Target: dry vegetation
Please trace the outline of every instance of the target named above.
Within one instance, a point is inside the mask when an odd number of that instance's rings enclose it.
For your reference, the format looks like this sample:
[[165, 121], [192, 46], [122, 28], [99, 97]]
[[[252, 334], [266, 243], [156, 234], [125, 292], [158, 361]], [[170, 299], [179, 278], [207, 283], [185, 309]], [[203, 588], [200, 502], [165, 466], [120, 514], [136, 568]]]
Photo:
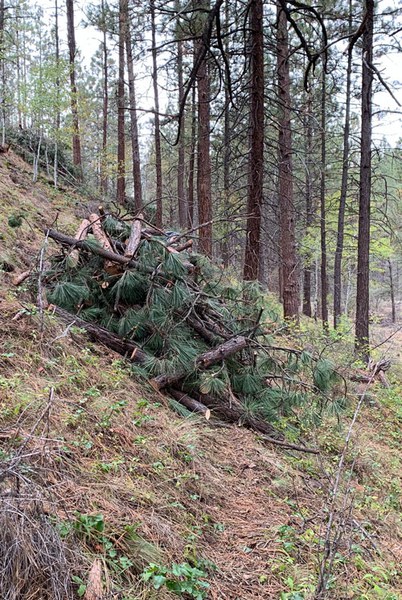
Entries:
[[[101, 575], [104, 598], [136, 599], [177, 597], [163, 587], [155, 592], [153, 578], [147, 583], [139, 576], [151, 563], [169, 569], [174, 562], [198, 568], [201, 574], [187, 577], [193, 584], [193, 592], [183, 592], [181, 598], [195, 598], [199, 581], [207, 581], [210, 586], [203, 597], [219, 600], [251, 599], [306, 600], [314, 598], [329, 512], [334, 514], [332, 536], [340, 534], [332, 556], [329, 599], [396, 600], [402, 596], [400, 565], [402, 561], [401, 508], [401, 384], [395, 381], [390, 389], [370, 388], [358, 418], [342, 472], [340, 491], [332, 504], [331, 491], [343, 443], [360, 389], [350, 390], [350, 405], [337, 428], [335, 419], [308, 436], [322, 449], [319, 456], [305, 455], [268, 446], [253, 433], [239, 427], [209, 423], [203, 418], [182, 416], [173, 411], [167, 398], [135, 382], [122, 358], [104, 348], [91, 344], [79, 330], [67, 329], [51, 314], [41, 314], [28, 302], [24, 289], [14, 289], [12, 267], [19, 272], [33, 265], [44, 238], [39, 228], [57, 217], [65, 230], [74, 230], [77, 197], [70, 190], [56, 193], [45, 179], [32, 188], [29, 168], [12, 153], [0, 158], [0, 205], [4, 219], [0, 225], [0, 316], [1, 337], [0, 354], [0, 597], [9, 600], [87, 598], [100, 598], [88, 588], [95, 589]], [[26, 219], [18, 229], [7, 226], [8, 217], [24, 211]]]

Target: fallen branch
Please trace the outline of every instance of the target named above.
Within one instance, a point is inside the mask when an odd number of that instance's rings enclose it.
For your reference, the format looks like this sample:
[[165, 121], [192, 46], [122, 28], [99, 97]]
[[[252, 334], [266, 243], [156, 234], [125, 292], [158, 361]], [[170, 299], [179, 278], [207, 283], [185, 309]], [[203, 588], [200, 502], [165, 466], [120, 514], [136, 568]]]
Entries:
[[[241, 336], [237, 336], [198, 356], [195, 361], [194, 365], [194, 369], [204, 370], [215, 364], [244, 349], [248, 344], [248, 340]], [[159, 390], [172, 385], [183, 379], [187, 375], [187, 371], [181, 371], [171, 375], [163, 374], [153, 378], [150, 382], [154, 389]]]

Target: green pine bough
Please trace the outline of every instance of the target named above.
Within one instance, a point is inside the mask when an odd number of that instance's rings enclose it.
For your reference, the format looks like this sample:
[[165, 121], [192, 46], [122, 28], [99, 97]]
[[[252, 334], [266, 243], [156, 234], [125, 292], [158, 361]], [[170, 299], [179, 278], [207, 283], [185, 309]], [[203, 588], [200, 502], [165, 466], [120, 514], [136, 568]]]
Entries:
[[[331, 401], [330, 392], [338, 378], [332, 365], [328, 360], [314, 359], [310, 353], [278, 346], [264, 321], [280, 323], [256, 282], [233, 283], [226, 280], [223, 271], [202, 255], [177, 251], [162, 232], [144, 235], [133, 257], [124, 256], [125, 243], [131, 233], [128, 224], [114, 216], [109, 216], [102, 223], [103, 230], [110, 240], [113, 251], [106, 250], [89, 235], [81, 241], [53, 230], [47, 230], [47, 236], [61, 245], [63, 252], [53, 255], [50, 268], [44, 275], [49, 303], [76, 315], [77, 324], [84, 323], [92, 336], [131, 358], [135, 374], [150, 381], [156, 389], [174, 390], [176, 401], [181, 394], [189, 406], [193, 400], [195, 410], [215, 413], [269, 435], [284, 439], [273, 427], [284, 417], [297, 422], [309, 406], [316, 421]], [[79, 250], [79, 260], [70, 261], [70, 254]]]

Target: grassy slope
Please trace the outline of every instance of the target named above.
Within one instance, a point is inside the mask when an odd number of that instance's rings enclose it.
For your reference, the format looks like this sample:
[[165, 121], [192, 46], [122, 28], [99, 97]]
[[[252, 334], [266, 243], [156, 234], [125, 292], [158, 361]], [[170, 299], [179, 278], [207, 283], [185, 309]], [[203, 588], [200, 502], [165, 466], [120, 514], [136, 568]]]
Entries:
[[[287, 452], [263, 444], [251, 432], [232, 426], [213, 427], [198, 418], [184, 419], [170, 409], [166, 398], [135, 382], [120, 357], [88, 342], [79, 332], [68, 332], [50, 315], [41, 316], [27, 304], [27, 292], [12, 286], [12, 274], [0, 270], [0, 468], [5, 474], [0, 483], [0, 563], [10, 567], [4, 575], [9, 598], [73, 598], [84, 589], [94, 559], [99, 556], [107, 598], [156, 598], [171, 597], [164, 587], [156, 592], [137, 576], [149, 563], [170, 565], [174, 561], [200, 565], [210, 585], [208, 599], [282, 598], [288, 600], [312, 599], [317, 577], [317, 563], [329, 507], [330, 483], [354, 408], [347, 409], [341, 432], [330, 421], [309, 441], [318, 443], [323, 453], [318, 457]], [[327, 598], [396, 600], [402, 596], [399, 568], [402, 561], [400, 505], [401, 493], [401, 403], [397, 383], [389, 391], [373, 390], [358, 420], [348, 455], [334, 522], [345, 525], [332, 565], [336, 578]], [[28, 166], [11, 152], [0, 157], [0, 262], [22, 271], [35, 262], [44, 238], [39, 228], [57, 219], [59, 228], [72, 233], [81, 215], [82, 200], [69, 189], [56, 193], [45, 178], [33, 187]], [[7, 225], [8, 216], [23, 211], [34, 230], [25, 222], [16, 230]], [[19, 551], [16, 555], [6, 550], [12, 537]], [[354, 471], [349, 480], [347, 471], [353, 464]]]

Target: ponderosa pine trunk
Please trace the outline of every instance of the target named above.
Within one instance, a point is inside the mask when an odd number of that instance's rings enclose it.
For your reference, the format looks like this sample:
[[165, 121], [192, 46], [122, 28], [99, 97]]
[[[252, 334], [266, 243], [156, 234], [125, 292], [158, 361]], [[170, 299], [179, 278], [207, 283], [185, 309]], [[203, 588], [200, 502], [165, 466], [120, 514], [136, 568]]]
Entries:
[[67, 18], [68, 45], [69, 51], [70, 77], [71, 101], [72, 121], [73, 135], [72, 139], [73, 153], [73, 164], [77, 167], [79, 178], [82, 178], [82, 163], [81, 146], [78, 111], [78, 96], [76, 82], [75, 60], [76, 56], [75, 27], [74, 29], [74, 4], [73, 0], [66, 0]]
[[[197, 173], [198, 218], [199, 224], [206, 224], [199, 231], [199, 251], [207, 256], [212, 257], [212, 212], [211, 179], [210, 138], [210, 86], [209, 65], [205, 56], [199, 67], [197, 74], [198, 106], [198, 140]], [[199, 0], [196, 6], [207, 12], [210, 8], [210, 4], [209, 0]], [[195, 45], [197, 56], [204, 41], [202, 36]]]
[[136, 212], [141, 211], [143, 204], [140, 151], [139, 144], [137, 109], [134, 70], [129, 20], [127, 14], [126, 41], [126, 47], [128, 75], [130, 110], [130, 125], [132, 156], [132, 165], [134, 196], [134, 205]]
[[250, 87], [249, 146], [249, 171], [247, 213], [246, 244], [243, 276], [245, 280], [258, 280], [260, 276], [260, 252], [261, 230], [261, 216], [263, 192], [264, 156], [264, 49], [263, 26], [263, 0], [251, 0], [249, 9], [250, 29], [250, 66], [251, 70]]
[[[342, 311], [341, 305], [342, 301], [342, 263], [344, 240], [344, 230], [347, 192], [348, 188], [349, 161], [350, 141], [350, 123], [351, 101], [351, 87], [352, 65], [353, 48], [351, 44], [348, 51], [346, 82], [345, 117], [343, 136], [342, 175], [338, 214], [337, 239], [336, 245], [334, 267], [334, 328], [337, 328]], [[349, 7], [349, 33], [351, 36], [352, 30], [352, 2], [350, 0]]]
[[154, 117], [154, 131], [155, 153], [156, 187], [156, 204], [155, 223], [157, 227], [162, 228], [163, 220], [163, 208], [162, 203], [163, 191], [162, 168], [161, 142], [159, 108], [159, 98], [158, 81], [157, 62], [156, 35], [155, 8], [155, 0], [150, 0], [151, 27], [152, 43], [152, 73], [154, 97], [154, 108], [155, 112]]
[[279, 1], [277, 7], [277, 75], [278, 79], [279, 117], [278, 126], [279, 130], [278, 155], [279, 162], [278, 175], [280, 223], [280, 254], [282, 278], [282, 293], [285, 318], [298, 320], [299, 314], [298, 263], [297, 265], [295, 234], [295, 219], [293, 186], [291, 111], [290, 83], [289, 64], [289, 50], [287, 24], [286, 16]]
[[119, 0], [119, 27], [118, 70], [117, 102], [118, 110], [118, 114], [117, 133], [118, 137], [117, 144], [117, 178], [116, 201], [119, 204], [124, 205], [126, 201], [126, 197], [125, 165], [125, 89], [124, 85], [125, 65], [125, 52], [126, 30], [127, 0]]
[[326, 212], [326, 120], [326, 77], [325, 66], [323, 63], [321, 77], [321, 129], [320, 133], [321, 153], [320, 193], [320, 233], [321, 265], [320, 271], [321, 279], [321, 317], [324, 329], [328, 330], [328, 286], [327, 263], [327, 249]]
[[[183, 111], [180, 124], [180, 138], [178, 141], [178, 148], [177, 185], [179, 224], [181, 229], [189, 228], [190, 226], [188, 211], [185, 192], [185, 128], [186, 124], [185, 111]], [[184, 97], [183, 61], [184, 43], [182, 39], [182, 33], [179, 18], [177, 18], [176, 30], [177, 44], [177, 58], [178, 80], [178, 105], [180, 110]], [[176, 11], [178, 15], [180, 11], [180, 1], [176, 0]]]
[[194, 202], [195, 174], [196, 142], [197, 126], [196, 103], [196, 87], [194, 86], [192, 91], [191, 112], [191, 131], [190, 152], [188, 168], [188, 192], [187, 196], [188, 200], [188, 218], [190, 227], [194, 226]]
[[362, 70], [361, 123], [361, 147], [360, 170], [359, 201], [358, 251], [357, 270], [357, 285], [355, 346], [356, 352], [367, 361], [369, 357], [369, 283], [370, 275], [369, 271], [370, 227], [371, 189], [371, 152], [372, 130], [372, 95], [373, 73], [372, 65], [373, 57], [374, 5], [374, 0], [365, 0], [365, 20], [362, 44]]
[[100, 172], [100, 185], [102, 194], [106, 197], [108, 190], [107, 158], [108, 123], [109, 94], [108, 93], [108, 81], [109, 77], [108, 62], [107, 33], [105, 9], [105, 0], [102, 0], [101, 8], [102, 12], [102, 33], [103, 41], [102, 45], [103, 59], [103, 95], [102, 118], [102, 152]]
[[[306, 221], [305, 220], [306, 231], [308, 234], [313, 221], [312, 198], [312, 173], [313, 165], [312, 154], [313, 150], [312, 135], [312, 104], [310, 91], [308, 91], [307, 96], [305, 122], [304, 124], [305, 134], [305, 199]], [[312, 262], [312, 257], [307, 255], [306, 259], [308, 262], [303, 270], [303, 313], [305, 316], [312, 317], [311, 296]]]

